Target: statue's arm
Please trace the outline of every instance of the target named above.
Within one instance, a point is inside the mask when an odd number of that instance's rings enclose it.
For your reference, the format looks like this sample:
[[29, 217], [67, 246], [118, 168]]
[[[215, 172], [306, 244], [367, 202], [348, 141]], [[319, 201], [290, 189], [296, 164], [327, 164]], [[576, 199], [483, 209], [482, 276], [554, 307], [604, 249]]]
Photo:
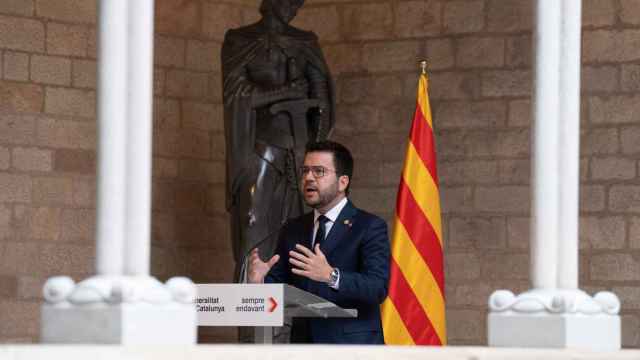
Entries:
[[245, 96], [251, 96], [251, 103], [253, 108], [256, 108], [275, 103], [280, 101], [302, 99], [307, 98], [308, 90], [307, 82], [298, 80], [299, 81], [294, 81], [279, 88], [266, 90], [256, 86], [251, 87], [251, 91], [242, 94]]
[[239, 31], [235, 30], [230, 30], [226, 34], [222, 49], [222, 55], [224, 82], [224, 89], [226, 97], [230, 99], [239, 96], [249, 98], [251, 107], [256, 108], [279, 102], [280, 101], [302, 99], [308, 97], [308, 82], [304, 79], [300, 79], [291, 81], [284, 85], [276, 88], [263, 88], [258, 84], [251, 80], [247, 66], [250, 60], [255, 54], [254, 50], [251, 50], [251, 43], [247, 41], [244, 37], [239, 35]]

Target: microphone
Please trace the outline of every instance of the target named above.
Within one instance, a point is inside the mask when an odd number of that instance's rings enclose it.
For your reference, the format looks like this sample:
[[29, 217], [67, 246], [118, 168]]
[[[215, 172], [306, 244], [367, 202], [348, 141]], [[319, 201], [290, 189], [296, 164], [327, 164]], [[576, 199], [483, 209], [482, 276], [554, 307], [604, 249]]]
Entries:
[[[276, 229], [272, 231], [256, 243], [246, 251], [242, 258], [242, 266], [238, 275], [237, 279], [243, 283], [247, 283], [247, 275], [246, 271], [248, 266], [248, 258], [250, 253], [255, 249], [259, 247], [266, 241], [272, 237], [272, 236], [281, 231], [284, 227], [290, 223], [291, 219], [287, 219], [281, 226]], [[273, 254], [270, 255], [273, 256]]]

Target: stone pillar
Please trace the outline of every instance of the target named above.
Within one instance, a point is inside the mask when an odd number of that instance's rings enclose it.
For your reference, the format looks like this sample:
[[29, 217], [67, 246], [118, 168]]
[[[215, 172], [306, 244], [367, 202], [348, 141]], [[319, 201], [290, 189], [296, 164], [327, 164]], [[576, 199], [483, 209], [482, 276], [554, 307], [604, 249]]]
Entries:
[[129, 2], [128, 44], [127, 55], [128, 61], [127, 76], [129, 83], [127, 94], [130, 102], [127, 108], [127, 142], [126, 147], [127, 165], [126, 172], [126, 203], [125, 236], [127, 240], [127, 249], [124, 261], [124, 274], [132, 276], [149, 276], [150, 258], [151, 191], [152, 149], [152, 101], [153, 91], [152, 87], [153, 69], [153, 38], [154, 12], [152, 0], [137, 0]]
[[558, 287], [564, 289], [578, 289], [578, 237], [579, 203], [580, 125], [580, 87], [581, 65], [580, 61], [581, 45], [581, 0], [559, 2], [563, 16], [560, 28], [560, 46], [562, 50], [559, 63], [559, 97], [558, 126], [560, 139], [558, 151], [559, 171], [559, 184], [558, 256], [560, 260], [558, 264]]
[[533, 116], [534, 120], [532, 145], [533, 149], [532, 170], [533, 183], [532, 198], [531, 239], [536, 239], [530, 244], [531, 252], [531, 280], [534, 288], [550, 289], [555, 287], [558, 271], [558, 228], [559, 214], [558, 189], [559, 175], [556, 161], [559, 151], [559, 112], [559, 84], [560, 24], [560, 2], [555, 0], [537, 0], [539, 10], [541, 6], [544, 12], [537, 12], [536, 32], [534, 38], [535, 74], [535, 87], [533, 91]]
[[489, 297], [488, 340], [490, 346], [579, 348], [598, 350], [615, 350], [620, 348], [620, 302], [614, 293], [601, 292], [592, 297], [578, 289], [578, 230], [579, 148], [581, 0], [537, 0], [535, 4], [536, 24], [534, 39], [535, 69], [535, 85], [533, 97], [533, 136], [531, 236], [531, 269], [532, 289], [517, 296], [507, 290], [497, 290]]
[[151, 167], [153, 33], [153, 0], [101, 0], [99, 4], [99, 52], [98, 119], [99, 123], [98, 170], [98, 192], [96, 238], [96, 275], [77, 284], [70, 277], [60, 276], [51, 278], [45, 283], [43, 291], [45, 302], [42, 307], [41, 340], [47, 343], [165, 344], [194, 344], [196, 340], [196, 313], [194, 304], [195, 286], [188, 278], [171, 278], [165, 285], [149, 275]]
[[97, 183], [96, 270], [98, 275], [115, 276], [123, 274], [124, 231], [125, 221], [125, 197], [117, 194], [125, 194], [126, 141], [127, 91], [127, 0], [115, 0], [100, 2], [98, 43], [99, 49], [98, 86], [98, 126], [99, 135], [98, 146]]

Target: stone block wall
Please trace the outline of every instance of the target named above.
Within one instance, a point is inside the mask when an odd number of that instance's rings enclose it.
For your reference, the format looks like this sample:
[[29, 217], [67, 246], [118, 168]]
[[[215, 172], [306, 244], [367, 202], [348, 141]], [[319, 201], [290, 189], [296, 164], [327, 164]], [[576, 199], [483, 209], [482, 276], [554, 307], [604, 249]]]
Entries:
[[[357, 158], [352, 199], [358, 204], [387, 218], [391, 226], [404, 149], [415, 104], [419, 59], [429, 61], [430, 93], [435, 126], [444, 224], [448, 332], [450, 344], [486, 344], [486, 302], [491, 292], [502, 287], [517, 292], [529, 288], [530, 139], [531, 109], [533, 0], [483, 0], [367, 1], [309, 0], [294, 23], [318, 33], [336, 80], [338, 95], [338, 118], [334, 139], [348, 143]], [[583, 5], [583, 46], [581, 168], [580, 277], [581, 287], [591, 293], [604, 289], [614, 290], [622, 299], [623, 346], [640, 347], [640, 251], [640, 188], [639, 167], [640, 143], [638, 46], [640, 6], [633, 0], [584, 0]]]
[[2, 342], [30, 342], [38, 339], [40, 288], [47, 276], [66, 273], [77, 279], [83, 278], [94, 271], [94, 211], [96, 126], [95, 119], [95, 2], [67, 1], [25, 1], [11, 0], [0, 2], [0, 191], [0, 338]]
[[[338, 105], [334, 139], [348, 144], [357, 159], [352, 197], [357, 205], [385, 217], [391, 224], [408, 131], [414, 111], [419, 60], [429, 60], [430, 92], [436, 131], [444, 226], [449, 340], [451, 344], [486, 344], [486, 302], [491, 291], [503, 287], [517, 292], [528, 288], [528, 239], [530, 196], [530, 125], [532, 0], [307, 0], [294, 25], [317, 32], [335, 79]], [[5, 0], [0, 2], [0, 342], [37, 342], [41, 285], [47, 277], [61, 273], [80, 280], [94, 273], [94, 251], [96, 132], [96, 0]], [[225, 29], [257, 21], [259, 0], [156, 0], [152, 274], [163, 280], [172, 275], [188, 275], [197, 282], [230, 282], [233, 267], [224, 202], [224, 145], [219, 52]], [[640, 8], [635, 0], [584, 0], [581, 190], [581, 286], [590, 292], [610, 288], [623, 300], [623, 345], [640, 347], [640, 122], [637, 118], [640, 95], [640, 52], [636, 49], [640, 36]], [[234, 342], [235, 329], [205, 329], [199, 339], [205, 342]]]
[[[97, 133], [96, 113], [96, 26], [97, 0], [7, 0], [0, 2], [0, 342], [33, 342], [38, 340], [40, 294], [42, 285], [49, 276], [66, 274], [79, 281], [95, 273], [95, 180]], [[155, 42], [152, 255], [152, 274], [162, 280], [175, 275], [187, 275], [197, 282], [231, 282], [233, 265], [224, 206], [224, 144], [221, 100], [220, 51], [224, 30], [250, 21], [257, 6], [251, 1], [208, 1], [156, 0]], [[202, 341], [234, 341], [235, 329], [203, 330]]]

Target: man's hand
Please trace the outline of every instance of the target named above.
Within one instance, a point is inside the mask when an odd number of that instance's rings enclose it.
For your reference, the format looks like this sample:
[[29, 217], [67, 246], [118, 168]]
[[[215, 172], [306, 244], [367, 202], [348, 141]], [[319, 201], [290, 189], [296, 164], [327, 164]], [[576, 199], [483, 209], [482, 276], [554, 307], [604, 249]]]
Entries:
[[254, 248], [250, 255], [248, 267], [248, 283], [263, 283], [266, 275], [272, 267], [279, 259], [279, 255], [275, 255], [267, 262], [262, 261], [259, 256], [258, 249]]
[[318, 243], [315, 247], [315, 251], [313, 252], [309, 249], [297, 243], [296, 248], [297, 251], [289, 251], [290, 256], [289, 261], [293, 266], [292, 271], [295, 274], [306, 277], [312, 280], [328, 283], [330, 280], [330, 275], [333, 270], [333, 268], [329, 265], [325, 256], [321, 250]]

